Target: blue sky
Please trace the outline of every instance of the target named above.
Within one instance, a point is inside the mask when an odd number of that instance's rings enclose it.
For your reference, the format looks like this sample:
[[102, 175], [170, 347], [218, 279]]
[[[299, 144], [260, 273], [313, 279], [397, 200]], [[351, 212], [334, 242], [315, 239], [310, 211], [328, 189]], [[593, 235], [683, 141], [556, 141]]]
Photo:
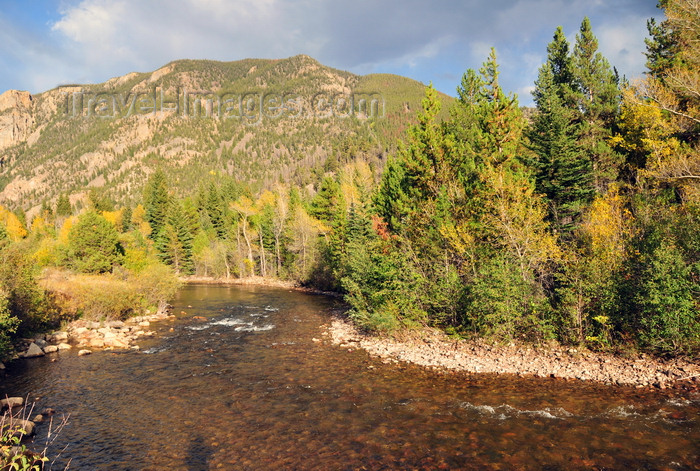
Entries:
[[530, 92], [556, 26], [561, 25], [572, 44], [584, 15], [590, 18], [602, 52], [627, 78], [639, 77], [644, 71], [644, 41], [648, 17], [663, 17], [654, 0], [343, 0], [114, 0], [0, 0], [0, 90], [21, 89], [36, 93], [67, 83], [97, 83], [134, 71], [149, 72], [173, 60], [186, 58], [231, 61], [250, 57], [279, 58], [304, 53], [327, 65], [361, 74], [380, 72], [404, 75], [428, 84], [431, 80], [438, 90], [454, 96], [462, 74], [469, 68], [479, 69], [491, 46], [496, 47], [501, 67], [501, 82], [506, 90], [518, 93], [522, 104], [532, 104]]

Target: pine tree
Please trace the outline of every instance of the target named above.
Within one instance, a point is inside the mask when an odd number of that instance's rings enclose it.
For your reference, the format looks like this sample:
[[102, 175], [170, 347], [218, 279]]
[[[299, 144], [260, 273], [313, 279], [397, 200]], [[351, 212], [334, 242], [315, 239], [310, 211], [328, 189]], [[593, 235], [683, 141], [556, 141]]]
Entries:
[[225, 239], [227, 235], [228, 229], [226, 222], [224, 202], [217, 185], [212, 182], [209, 186], [208, 190], [206, 194], [205, 208], [210, 221], [219, 239]]
[[[652, 18], [647, 21], [647, 28], [650, 38], [645, 38], [647, 63], [648, 74], [653, 77], [662, 81], [667, 72], [679, 64], [680, 60], [680, 48], [678, 32], [674, 31], [668, 19], [658, 23]], [[658, 4], [658, 8], [666, 8], [668, 4], [668, 0], [661, 0]]]
[[82, 214], [76, 223], [71, 227], [68, 237], [68, 246], [70, 261], [70, 265], [78, 271], [100, 273], [111, 271], [121, 252], [121, 248], [115, 227], [103, 217], [91, 210]]
[[593, 193], [592, 163], [578, 144], [579, 126], [574, 120], [575, 112], [567, 103], [572, 97], [572, 75], [568, 53], [568, 44], [560, 27], [556, 30], [553, 41], [547, 46], [548, 60], [540, 69], [533, 96], [537, 107], [537, 112], [527, 133], [530, 140], [530, 147], [536, 154], [534, 161], [530, 162], [535, 174], [537, 191], [545, 195], [549, 201], [550, 218], [559, 230], [567, 234], [575, 227], [580, 218], [582, 208], [590, 199]]
[[572, 59], [574, 82], [574, 93], [575, 105], [580, 114], [580, 132], [579, 141], [584, 151], [592, 161], [595, 188], [600, 192], [605, 191], [609, 183], [617, 178], [622, 157], [612, 149], [608, 142], [612, 134], [614, 124], [617, 116], [620, 99], [617, 74], [598, 50], [598, 42], [592, 31], [590, 20], [585, 17], [577, 34]]
[[323, 179], [319, 190], [313, 199], [310, 206], [310, 214], [325, 224], [331, 225], [333, 222], [338, 211], [340, 196], [340, 187], [335, 178], [328, 176]]
[[179, 201], [174, 201], [170, 206], [170, 210], [166, 222], [160, 229], [155, 239], [160, 258], [165, 263], [173, 266], [178, 273], [189, 274], [193, 272], [193, 242], [192, 221], [188, 214]]
[[59, 197], [56, 204], [55, 214], [59, 217], [69, 217], [72, 213], [72, 206], [68, 197], [66, 194], [62, 193]]
[[157, 170], [149, 179], [145, 186], [144, 191], [143, 203], [146, 213], [146, 220], [149, 224], [151, 228], [151, 238], [157, 237], [166, 223], [169, 211], [170, 201], [170, 197], [168, 191], [168, 187], [165, 175], [162, 170]]

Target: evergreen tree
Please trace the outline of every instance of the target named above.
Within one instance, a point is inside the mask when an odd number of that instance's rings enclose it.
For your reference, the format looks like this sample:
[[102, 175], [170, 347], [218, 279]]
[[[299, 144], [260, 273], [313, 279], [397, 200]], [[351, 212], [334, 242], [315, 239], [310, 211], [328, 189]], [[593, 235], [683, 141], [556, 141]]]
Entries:
[[[649, 34], [649, 38], [645, 38], [647, 63], [648, 74], [657, 79], [663, 80], [666, 73], [679, 64], [680, 60], [680, 47], [678, 33], [674, 30], [667, 19], [658, 24], [655, 19], [652, 18], [647, 21], [647, 29]], [[657, 6], [660, 8], [666, 8], [668, 4], [668, 0], [660, 0]]]
[[323, 179], [319, 190], [313, 199], [310, 206], [310, 214], [322, 222], [329, 225], [333, 223], [339, 208], [340, 196], [340, 186], [335, 178], [328, 176]]
[[104, 189], [100, 188], [92, 188], [88, 194], [88, 208], [98, 213], [105, 211], [114, 211], [115, 207], [114, 201], [107, 195]]
[[166, 223], [168, 217], [170, 202], [170, 197], [168, 191], [168, 186], [165, 175], [162, 170], [159, 169], [150, 177], [144, 188], [143, 204], [146, 212], [146, 220], [149, 224], [151, 228], [151, 238], [157, 237]]
[[72, 215], [72, 206], [68, 197], [66, 194], [62, 193], [57, 200], [55, 212], [56, 216], [61, 217], [67, 217]]
[[193, 245], [192, 218], [185, 210], [180, 201], [174, 201], [170, 206], [170, 210], [167, 217], [166, 223], [162, 225], [155, 239], [160, 259], [165, 263], [171, 265], [178, 273], [187, 274], [191, 274], [194, 268], [193, 259]]
[[530, 162], [535, 174], [537, 191], [545, 195], [549, 199], [550, 218], [559, 230], [567, 234], [576, 226], [585, 203], [589, 201], [593, 193], [592, 165], [588, 157], [579, 146], [578, 141], [580, 124], [574, 121], [574, 110], [565, 103], [572, 98], [572, 75], [568, 53], [568, 44], [560, 27], [556, 30], [553, 41], [548, 45], [548, 60], [540, 69], [533, 96], [538, 109], [527, 132], [530, 141], [530, 148], [535, 152], [536, 158]]
[[572, 57], [575, 107], [580, 113], [580, 129], [579, 143], [592, 162], [595, 188], [601, 192], [606, 190], [609, 183], [617, 178], [622, 158], [608, 143], [611, 136], [617, 115], [620, 99], [617, 74], [598, 50], [598, 42], [592, 31], [590, 21], [586, 16], [577, 35]]
[[116, 264], [122, 251], [114, 225], [93, 211], [89, 211], [82, 214], [71, 228], [68, 237], [69, 264], [78, 271], [84, 272], [101, 273], [111, 271], [114, 264]]
[[206, 193], [205, 209], [211, 223], [219, 239], [225, 239], [227, 234], [228, 228], [226, 222], [224, 201], [217, 185], [212, 182], [209, 186], [208, 190]]

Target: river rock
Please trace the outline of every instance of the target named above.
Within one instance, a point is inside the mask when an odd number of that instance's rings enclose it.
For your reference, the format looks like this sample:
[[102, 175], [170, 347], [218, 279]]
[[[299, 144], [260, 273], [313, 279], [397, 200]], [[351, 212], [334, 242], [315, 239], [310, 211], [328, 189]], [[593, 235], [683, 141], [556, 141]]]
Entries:
[[73, 347], [69, 344], [64, 342], [57, 344], [57, 348], [60, 350], [68, 350], [72, 348]]
[[25, 433], [19, 432], [20, 435], [30, 436], [34, 434], [35, 427], [35, 423], [29, 420], [20, 419], [13, 423], [13, 428], [25, 431], [23, 432]]
[[89, 329], [85, 327], [76, 327], [72, 332], [75, 337], [79, 336], [89, 331]]
[[82, 356], [91, 354], [92, 352], [89, 350], [85, 349], [78, 351], [78, 356]]
[[4, 409], [8, 408], [11, 409], [16, 407], [20, 407], [24, 405], [24, 397], [9, 397], [4, 399], [0, 399], [0, 409]]
[[49, 340], [53, 343], [59, 343], [64, 342], [68, 340], [68, 333], [64, 331], [57, 331], [59, 332], [54, 332], [49, 338]]
[[24, 358], [31, 358], [40, 357], [45, 355], [44, 351], [39, 347], [36, 343], [32, 342], [27, 350], [23, 355]]
[[89, 341], [87, 346], [97, 348], [102, 348], [106, 345], [104, 339], [100, 338], [91, 338]]
[[45, 354], [46, 353], [54, 353], [58, 351], [59, 349], [59, 347], [55, 345], [49, 345], [43, 348]]
[[123, 349], [129, 348], [128, 341], [122, 338], [116, 337], [118, 336], [113, 336], [108, 339], [106, 335], [104, 342], [104, 346], [107, 347]]

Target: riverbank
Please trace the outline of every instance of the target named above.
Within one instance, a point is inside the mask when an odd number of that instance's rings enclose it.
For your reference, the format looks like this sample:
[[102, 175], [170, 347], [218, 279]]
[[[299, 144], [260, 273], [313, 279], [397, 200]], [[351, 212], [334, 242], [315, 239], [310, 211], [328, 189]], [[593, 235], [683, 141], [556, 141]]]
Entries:
[[283, 280], [274, 278], [255, 276], [240, 278], [221, 278], [194, 276], [179, 277], [181, 282], [191, 284], [235, 285], [245, 285], [256, 286], [275, 287], [313, 294], [317, 294], [335, 297], [342, 297], [341, 293], [320, 290], [313, 288], [301, 286], [297, 283], [289, 280]]
[[536, 347], [528, 344], [496, 346], [477, 340], [454, 340], [438, 329], [426, 328], [419, 332], [403, 333], [401, 339], [375, 337], [361, 332], [347, 318], [336, 318], [323, 327], [325, 336], [329, 337], [332, 343], [344, 348], [362, 348], [372, 355], [382, 358], [387, 362], [408, 362], [432, 368], [472, 373], [490, 373], [589, 381], [613, 385], [621, 385], [665, 389], [670, 387], [693, 390], [700, 390], [700, 365], [681, 359], [663, 360], [639, 354], [626, 358], [621, 356], [558, 346]]

